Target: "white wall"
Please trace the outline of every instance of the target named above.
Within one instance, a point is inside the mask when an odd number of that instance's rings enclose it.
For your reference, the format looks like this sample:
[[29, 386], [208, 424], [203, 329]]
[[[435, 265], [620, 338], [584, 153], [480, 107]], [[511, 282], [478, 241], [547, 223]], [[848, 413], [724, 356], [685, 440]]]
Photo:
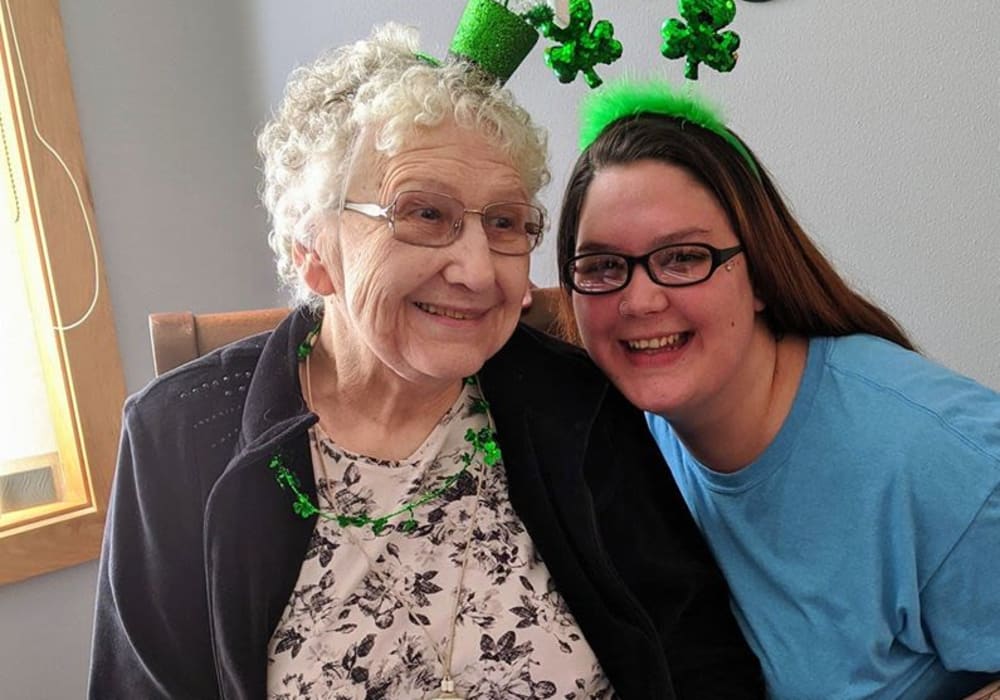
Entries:
[[[729, 75], [702, 68], [701, 88], [723, 105], [733, 127], [751, 144], [787, 196], [804, 225], [848, 279], [895, 315], [929, 356], [1000, 390], [1000, 238], [993, 235], [1000, 210], [1000, 4], [993, 0], [962, 0], [952, 3], [899, 0], [777, 0], [755, 4], [740, 0], [734, 28], [743, 37], [739, 66]], [[378, 0], [362, 3], [345, 0], [249, 0], [260, 114], [279, 100], [287, 71], [325, 48], [358, 39], [372, 23], [395, 19], [421, 26], [426, 51], [443, 56], [464, 0]], [[587, 89], [581, 79], [564, 87], [543, 64], [543, 39], [509, 84], [532, 114], [551, 129], [554, 180], [543, 199], [555, 215], [565, 178], [575, 154], [575, 106]], [[678, 14], [663, 0], [594, 1], [597, 16], [611, 18], [626, 49], [622, 61], [597, 70], [602, 76], [659, 74], [681, 81], [682, 62], [664, 60], [658, 52], [660, 22]], [[533, 278], [542, 285], [556, 282], [553, 234], [533, 259]]]
[[[727, 76], [704, 69], [700, 87], [725, 105], [732, 126], [752, 145], [779, 182], [803, 223], [849, 278], [895, 314], [928, 354], [1000, 390], [1000, 243], [995, 236], [1000, 213], [1000, 4], [992, 0], [961, 0], [957, 3], [898, 0], [777, 0], [755, 4], [739, 1], [735, 28], [743, 37], [739, 67]], [[150, 311], [185, 309], [205, 311], [267, 306], [279, 302], [264, 236], [267, 224], [255, 198], [256, 172], [253, 133], [278, 99], [288, 70], [328, 47], [363, 37], [373, 23], [396, 19], [423, 27], [425, 50], [442, 56], [464, 0], [170, 0], [62, 0], [62, 11], [94, 201], [129, 390], [138, 389], [152, 376], [145, 319]], [[6, 700], [77, 698], [84, 694], [95, 567], [93, 563], [0, 589], [0, 687]], [[534, 115], [551, 129], [554, 180], [544, 199], [553, 214], [574, 153], [575, 104], [586, 89], [582, 82], [561, 86], [542, 64], [542, 41], [509, 85]], [[622, 62], [599, 70], [605, 76], [658, 73], [680, 80], [681, 64], [658, 56], [658, 25], [675, 11], [663, 0], [595, 0], [598, 16], [611, 17], [626, 48]], [[555, 282], [553, 242], [550, 238], [533, 260], [533, 276], [541, 285]]]

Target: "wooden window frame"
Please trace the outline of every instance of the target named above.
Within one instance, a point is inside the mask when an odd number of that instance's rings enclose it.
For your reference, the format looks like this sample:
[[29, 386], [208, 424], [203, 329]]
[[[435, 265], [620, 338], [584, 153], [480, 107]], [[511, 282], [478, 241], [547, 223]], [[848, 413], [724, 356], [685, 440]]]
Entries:
[[[25, 274], [61, 464], [62, 494], [59, 502], [0, 516], [0, 586], [90, 560], [99, 555], [116, 455], [125, 387], [107, 284], [104, 275], [57, 0], [0, 0], [0, 67], [7, 79], [2, 118], [6, 149], [1, 159], [8, 172], [0, 173], [16, 199], [15, 223], [20, 257]], [[100, 291], [92, 312], [79, 327], [57, 330], [83, 317], [94, 295], [95, 278]], [[44, 144], [42, 138], [60, 155], [58, 159]]]

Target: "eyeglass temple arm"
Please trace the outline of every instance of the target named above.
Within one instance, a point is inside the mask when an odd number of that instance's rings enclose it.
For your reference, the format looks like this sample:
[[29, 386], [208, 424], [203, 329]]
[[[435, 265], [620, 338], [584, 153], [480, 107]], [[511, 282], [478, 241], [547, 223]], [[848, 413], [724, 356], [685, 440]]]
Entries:
[[719, 250], [720, 249], [713, 249], [715, 258], [717, 259], [716, 266], [721, 265], [742, 251], [743, 249], [742, 244], [728, 248]]
[[345, 202], [343, 206], [345, 210], [349, 210], [357, 212], [367, 216], [377, 218], [381, 217], [386, 218], [391, 206], [383, 207], [373, 203], [363, 203]]

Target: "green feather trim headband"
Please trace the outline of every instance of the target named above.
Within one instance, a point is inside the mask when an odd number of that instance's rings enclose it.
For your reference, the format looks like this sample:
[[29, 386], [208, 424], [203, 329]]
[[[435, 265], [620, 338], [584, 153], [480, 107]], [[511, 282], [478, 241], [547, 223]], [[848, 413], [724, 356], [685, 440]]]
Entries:
[[645, 113], [661, 115], [697, 125], [722, 137], [742, 156], [755, 174], [759, 177], [758, 165], [744, 145], [725, 125], [715, 108], [702, 98], [693, 94], [684, 94], [664, 81], [657, 80], [639, 81], [623, 79], [590, 93], [584, 99], [581, 106], [581, 121], [579, 143], [581, 151], [589, 147], [607, 127], [620, 119]]

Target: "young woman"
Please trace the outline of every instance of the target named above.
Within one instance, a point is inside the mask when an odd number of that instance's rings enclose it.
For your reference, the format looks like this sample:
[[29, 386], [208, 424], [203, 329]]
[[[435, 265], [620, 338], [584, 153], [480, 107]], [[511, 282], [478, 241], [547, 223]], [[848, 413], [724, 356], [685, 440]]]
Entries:
[[626, 397], [647, 412], [648, 424], [728, 580], [738, 620], [762, 664], [772, 698], [959, 698], [987, 684], [1000, 673], [1000, 479], [1000, 394], [922, 358], [893, 318], [849, 288], [796, 222], [755, 156], [709, 109], [659, 84], [619, 84], [593, 96], [584, 111], [584, 147], [565, 194], [558, 245], [561, 278], [583, 345]]

